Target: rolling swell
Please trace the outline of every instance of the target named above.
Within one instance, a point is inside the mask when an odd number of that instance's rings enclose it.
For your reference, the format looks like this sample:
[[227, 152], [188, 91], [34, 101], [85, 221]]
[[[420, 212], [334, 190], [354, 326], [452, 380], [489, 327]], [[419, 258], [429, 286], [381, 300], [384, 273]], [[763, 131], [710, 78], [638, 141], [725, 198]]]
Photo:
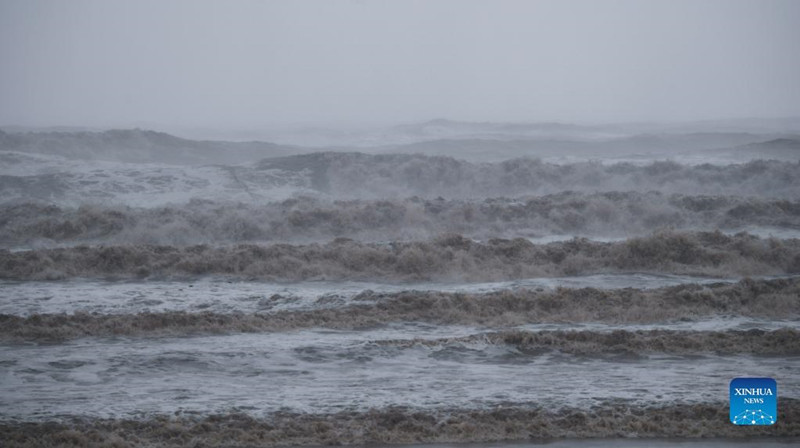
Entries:
[[651, 323], [698, 319], [711, 316], [740, 316], [789, 319], [800, 318], [800, 278], [770, 280], [744, 280], [734, 284], [686, 285], [650, 290], [622, 289], [614, 290], [558, 288], [554, 291], [509, 290], [480, 294], [408, 291], [389, 294], [378, 294], [367, 291], [354, 298], [354, 303], [340, 307], [267, 313], [243, 314], [168, 312], [109, 315], [84, 313], [64, 314], [38, 314], [27, 317], [0, 314], [0, 340], [8, 342], [34, 341], [54, 342], [89, 336], [178, 336], [190, 334], [285, 331], [311, 328], [358, 329], [399, 322], [423, 322], [435, 324], [462, 324], [499, 328], [546, 322], [571, 323], [600, 322], [614, 324]]
[[800, 272], [800, 240], [761, 239], [744, 233], [730, 236], [717, 232], [680, 233], [665, 231], [646, 237], [611, 243], [602, 243], [576, 238], [570, 241], [536, 245], [525, 239], [494, 239], [481, 243], [456, 235], [444, 235], [429, 241], [380, 244], [341, 239], [325, 244], [293, 245], [284, 244], [213, 247], [203, 245], [183, 247], [139, 245], [101, 247], [79, 247], [13, 252], [0, 249], [0, 278], [25, 280], [60, 279], [75, 277], [176, 277], [218, 275], [279, 281], [320, 280], [379, 280], [388, 281], [446, 280], [488, 281], [540, 277], [564, 276], [606, 272], [648, 271], [666, 273], [729, 277], [733, 276], [790, 274]]
[[771, 426], [740, 427], [729, 423], [727, 403], [675, 404], [656, 406], [631, 405], [623, 403], [601, 403], [589, 410], [569, 408], [554, 409], [543, 406], [512, 406], [492, 410], [440, 409], [427, 411], [401, 407], [377, 409], [364, 412], [342, 412], [330, 414], [275, 413], [263, 419], [238, 413], [219, 414], [200, 417], [188, 415], [156, 416], [136, 420], [114, 419], [75, 419], [67, 423], [48, 422], [0, 423], [0, 438], [6, 446], [157, 446], [318, 446], [384, 444], [411, 444], [443, 442], [485, 442], [563, 438], [659, 437], [742, 438], [757, 436], [795, 437], [800, 435], [800, 400], [779, 397], [777, 422]]
[[669, 195], [660, 193], [616, 192], [587, 194], [575, 192], [565, 192], [554, 195], [512, 198], [504, 197], [480, 200], [430, 199], [415, 197], [405, 199], [332, 201], [307, 196], [258, 205], [195, 200], [185, 204], [151, 208], [135, 208], [120, 206], [85, 205], [75, 208], [30, 203], [0, 206], [0, 245], [9, 246], [93, 243], [114, 244], [154, 244], [173, 245], [226, 242], [327, 240], [338, 237], [347, 237], [364, 241], [430, 238], [441, 233], [456, 232], [469, 237], [485, 239], [492, 237], [534, 237], [542, 235], [572, 235], [576, 234], [610, 236], [648, 234], [658, 228], [687, 229], [741, 229], [749, 226], [800, 229], [800, 202], [727, 196]]

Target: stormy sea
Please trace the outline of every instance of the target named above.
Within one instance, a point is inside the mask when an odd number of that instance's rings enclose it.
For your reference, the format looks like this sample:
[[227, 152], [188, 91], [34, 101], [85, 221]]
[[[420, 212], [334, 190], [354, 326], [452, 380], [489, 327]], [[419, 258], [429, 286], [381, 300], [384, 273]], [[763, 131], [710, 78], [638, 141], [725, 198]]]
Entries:
[[[788, 130], [499, 124], [434, 121], [359, 133], [272, 135], [272, 143], [189, 139], [147, 130], [6, 130], [0, 133], [0, 446], [283, 446], [496, 443], [509, 447], [548, 442], [549, 446], [756, 446], [800, 443], [800, 127]], [[779, 387], [777, 423], [764, 426], [733, 426], [728, 416], [728, 385], [736, 377], [774, 377]]]

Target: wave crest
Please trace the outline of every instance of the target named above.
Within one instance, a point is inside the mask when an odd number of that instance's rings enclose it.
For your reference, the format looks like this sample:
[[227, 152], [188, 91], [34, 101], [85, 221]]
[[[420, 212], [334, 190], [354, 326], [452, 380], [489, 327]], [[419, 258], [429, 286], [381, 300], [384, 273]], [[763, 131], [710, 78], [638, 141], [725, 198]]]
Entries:
[[[570, 323], [601, 322], [615, 324], [648, 323], [690, 320], [713, 316], [742, 316], [768, 318], [795, 319], [799, 317], [800, 278], [773, 280], [743, 280], [736, 284], [686, 285], [650, 290], [623, 289], [613, 290], [559, 288], [553, 291], [521, 290], [506, 290], [481, 294], [450, 293], [427, 291], [408, 291], [380, 295], [367, 290], [348, 303], [338, 307], [284, 311], [266, 314], [236, 314], [172, 312], [107, 315], [83, 313], [65, 314], [38, 314], [27, 317], [0, 315], [0, 341], [59, 341], [90, 336], [157, 336], [205, 333], [261, 332], [284, 331], [312, 328], [357, 329], [398, 322], [423, 322], [435, 324], [461, 324], [500, 328], [547, 322]], [[494, 341], [507, 337], [511, 341], [525, 334], [501, 333]]]
[[566, 276], [606, 272], [650, 271], [664, 273], [730, 277], [735, 276], [787, 274], [800, 273], [800, 240], [761, 239], [747, 234], [725, 235], [720, 232], [684, 233], [665, 231], [646, 237], [611, 243], [601, 243], [579, 238], [564, 242], [536, 245], [525, 239], [491, 239], [483, 244], [455, 234], [420, 242], [362, 243], [347, 239], [337, 239], [330, 243], [302, 245], [277, 244], [266, 246], [246, 244], [222, 247], [202, 245], [184, 247], [140, 245], [60, 248], [15, 252], [0, 249], [0, 279], [61, 279], [75, 277], [179, 277], [209, 275], [222, 275], [279, 281], [320, 280], [360, 280], [407, 281], [431, 280], [490, 281], [525, 278]]
[[76, 208], [31, 203], [0, 206], [0, 244], [9, 247], [25, 245], [41, 246], [77, 243], [187, 245], [207, 242], [226, 243], [261, 241], [303, 241], [326, 240], [341, 237], [368, 241], [422, 239], [449, 232], [482, 239], [494, 236], [507, 238], [573, 234], [608, 236], [643, 235], [660, 228], [685, 229], [741, 229], [754, 226], [800, 230], [800, 202], [721, 196], [699, 196], [667, 195], [661, 193], [615, 192], [587, 194], [575, 192], [565, 192], [553, 195], [512, 198], [503, 197], [480, 200], [426, 199], [415, 197], [404, 199], [335, 201], [306, 197], [257, 205], [225, 203], [197, 200], [185, 204], [151, 208], [134, 208], [119, 206], [84, 205]]

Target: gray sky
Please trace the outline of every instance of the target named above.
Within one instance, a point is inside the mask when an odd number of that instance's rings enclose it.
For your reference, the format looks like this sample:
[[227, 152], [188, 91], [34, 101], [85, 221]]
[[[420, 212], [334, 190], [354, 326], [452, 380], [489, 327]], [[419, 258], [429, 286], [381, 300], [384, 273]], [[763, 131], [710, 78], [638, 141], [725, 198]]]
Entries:
[[58, 125], [121, 126], [148, 123], [176, 126], [239, 127], [294, 123], [405, 122], [440, 118], [481, 121], [639, 121], [750, 117], [800, 116], [800, 1], [753, 0], [583, 1], [290, 1], [0, 0], [0, 125]]

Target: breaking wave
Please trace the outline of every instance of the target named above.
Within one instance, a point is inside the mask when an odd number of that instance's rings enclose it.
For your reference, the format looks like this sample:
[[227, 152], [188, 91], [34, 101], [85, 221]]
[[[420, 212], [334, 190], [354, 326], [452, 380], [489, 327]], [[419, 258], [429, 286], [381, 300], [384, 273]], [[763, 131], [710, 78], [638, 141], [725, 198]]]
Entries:
[[451, 231], [482, 240], [491, 237], [532, 237], [575, 234], [607, 236], [644, 235], [660, 228], [685, 229], [723, 229], [738, 230], [753, 226], [790, 229], [800, 229], [800, 202], [724, 196], [701, 196], [667, 195], [661, 193], [615, 192], [587, 194], [575, 192], [566, 192], [547, 196], [474, 200], [425, 199], [416, 197], [406, 199], [333, 201], [309, 197], [304, 197], [262, 204], [225, 203], [197, 200], [185, 204], [153, 208], [89, 205], [72, 208], [30, 203], [0, 206], [0, 246], [42, 246], [85, 243], [122, 244], [163, 244], [172, 245], [269, 241], [313, 241], [344, 237], [367, 241], [422, 239]]
[[627, 163], [608, 165], [598, 162], [555, 164], [525, 158], [496, 163], [472, 163], [451, 158], [401, 154], [374, 155], [330, 152], [266, 159], [258, 163], [239, 166], [223, 165], [195, 167], [105, 163], [96, 169], [81, 162], [48, 160], [46, 156], [31, 157], [14, 153], [1, 153], [0, 158], [8, 167], [0, 173], [0, 204], [16, 204], [29, 202], [78, 206], [85, 204], [137, 205], [148, 207], [187, 202], [193, 198], [225, 200], [255, 204], [285, 199], [300, 195], [314, 195], [329, 199], [397, 199], [409, 197], [464, 199], [555, 194], [566, 190], [590, 193], [613, 191], [659, 191], [665, 194], [748, 196], [792, 200], [800, 196], [800, 162], [754, 161], [743, 164], [690, 166], [668, 161], [655, 162], [644, 166]]
[[112, 419], [72, 419], [66, 422], [52, 422], [0, 423], [0, 438], [6, 446], [156, 446], [160, 447], [183, 446], [317, 446], [511, 441], [518, 440], [534, 441], [557, 438], [653, 438], [657, 437], [746, 438], [758, 436], [800, 437], [800, 400], [780, 397], [777, 422], [770, 426], [739, 427], [728, 422], [728, 404], [722, 402], [702, 404], [674, 404], [647, 406], [612, 402], [599, 404], [590, 410], [567, 408], [552, 409], [542, 405], [514, 405], [493, 409], [453, 409], [421, 410], [399, 407], [376, 409], [363, 412], [345, 411], [332, 414], [313, 414], [281, 412], [260, 418], [237, 412], [204, 416], [180, 414], [172, 416], [153, 416], [136, 420]]
[[337, 239], [329, 243], [301, 245], [277, 244], [263, 246], [250, 244], [221, 247], [202, 245], [184, 247], [141, 245], [60, 248], [15, 252], [0, 249], [0, 279], [62, 279], [74, 277], [177, 277], [219, 275], [280, 281], [319, 280], [347, 280], [417, 281], [421, 280], [484, 281], [577, 275], [604, 272], [648, 271], [665, 273], [731, 277], [737, 276], [791, 274], [800, 272], [800, 240], [763, 239], [744, 233], [729, 236], [718, 232], [680, 233], [665, 231], [645, 237], [610, 243], [595, 242], [582, 238], [536, 246], [527, 239], [491, 239], [483, 243], [452, 234], [421, 242], [363, 243], [347, 239]]
[[538, 354], [550, 351], [579, 355], [617, 354], [622, 353], [640, 355], [651, 353], [663, 353], [683, 355], [707, 353], [728, 354], [742, 354], [749, 353], [767, 356], [800, 355], [800, 331], [787, 328], [773, 331], [754, 330], [717, 332], [708, 331], [642, 330], [635, 331], [615, 330], [610, 332], [588, 331], [508, 331], [440, 339], [423, 339], [378, 341], [377, 344], [405, 347], [419, 346], [436, 347], [464, 344], [503, 344], [512, 346], [525, 354]]
[[472, 163], [448, 157], [401, 154], [370, 155], [361, 153], [343, 153], [325, 152], [266, 159], [256, 165], [259, 170], [275, 170], [307, 174], [312, 188], [339, 197], [385, 198], [413, 196], [461, 198], [531, 194], [550, 194], [568, 190], [591, 192], [602, 191], [646, 191], [653, 190], [672, 193], [726, 195], [750, 195], [766, 197], [796, 198], [800, 189], [800, 162], [792, 163], [759, 160], [742, 164], [689, 166], [670, 161], [654, 162], [644, 166], [627, 163], [607, 165], [598, 161], [564, 164], [547, 163], [537, 159], [522, 158], [496, 163]]
[[[366, 291], [355, 297], [352, 303], [337, 307], [248, 314], [171, 312], [109, 315], [80, 312], [72, 314], [37, 314], [27, 317], [0, 315], [0, 341], [60, 341], [89, 336], [169, 336], [210, 333], [261, 332], [285, 331], [309, 328], [360, 329], [398, 322], [422, 322], [434, 324], [465, 324], [483, 327], [502, 328], [545, 322], [570, 323], [600, 322], [617, 324], [650, 323], [697, 319], [710, 316], [740, 316], [787, 319], [800, 319], [800, 278], [769, 280], [743, 280], [735, 284], [687, 285], [648, 290], [628, 289], [606, 290], [592, 288], [544, 290], [508, 290], [479, 294], [415, 291], [382, 294]], [[501, 333], [491, 337], [512, 344], [516, 337], [523, 345], [525, 333]], [[682, 340], [691, 348], [692, 339], [673, 333], [675, 344]], [[762, 333], [754, 334], [760, 338], [787, 333]], [[797, 350], [796, 344], [787, 344], [787, 350]]]

